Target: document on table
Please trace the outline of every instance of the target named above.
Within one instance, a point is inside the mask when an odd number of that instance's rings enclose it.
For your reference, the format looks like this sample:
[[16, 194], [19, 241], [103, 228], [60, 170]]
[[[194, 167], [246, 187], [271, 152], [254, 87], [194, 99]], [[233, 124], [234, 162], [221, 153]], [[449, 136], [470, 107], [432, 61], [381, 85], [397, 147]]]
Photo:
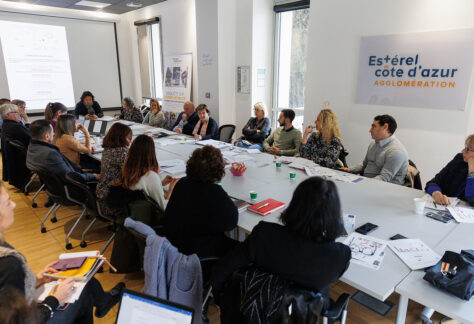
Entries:
[[289, 167], [300, 170], [305, 171], [305, 168], [308, 167], [313, 167], [318, 165], [313, 162], [313, 161], [303, 158], [294, 158], [294, 161], [288, 165]]
[[114, 117], [112, 116], [104, 116], [97, 119], [98, 120], [107, 122], [115, 120], [114, 119]]
[[252, 154], [263, 153], [258, 149], [246, 149], [247, 153]]
[[364, 178], [360, 176], [349, 173], [343, 172], [339, 172], [331, 169], [318, 166], [306, 166], [305, 169], [307, 176], [316, 176], [327, 177], [332, 180], [343, 181], [343, 182], [356, 183], [362, 181]]
[[383, 240], [354, 232], [347, 237], [343, 242], [351, 248], [351, 253], [352, 255], [351, 262], [357, 264], [376, 270], [380, 268], [382, 262], [385, 255], [385, 247], [387, 246], [387, 242]]
[[162, 170], [172, 175], [184, 173], [186, 170], [186, 166], [184, 161], [179, 159], [174, 159], [170, 160], [160, 161], [159, 163]]
[[474, 209], [460, 206], [456, 207], [448, 206], [447, 209], [457, 222], [462, 223], [474, 223]]
[[[435, 205], [434, 201], [431, 195], [427, 194], [426, 194], [422, 197], [426, 202], [425, 208], [433, 209], [442, 211], [446, 211], [447, 210], [447, 206], [438, 204]], [[450, 206], [453, 207], [454, 207], [458, 204], [459, 200], [458, 198], [454, 197], [448, 197], [451, 202]]]
[[227, 148], [232, 147], [232, 144], [227, 143], [219, 141], [214, 140], [212, 139], [208, 139], [210, 140], [205, 140], [197, 141], [196, 144], [199, 145], [206, 146], [204, 145], [209, 145], [219, 149], [223, 149]]
[[94, 126], [92, 132], [95, 133], [100, 133], [102, 125], [102, 121], [95, 121]]
[[438, 262], [442, 258], [437, 254], [429, 247], [419, 239], [400, 239], [389, 242], [389, 246], [400, 259], [412, 270], [417, 270], [432, 266]]
[[179, 140], [168, 138], [170, 137], [164, 137], [162, 138], [154, 139], [154, 142], [162, 146], [172, 145], [179, 144], [180, 142]]

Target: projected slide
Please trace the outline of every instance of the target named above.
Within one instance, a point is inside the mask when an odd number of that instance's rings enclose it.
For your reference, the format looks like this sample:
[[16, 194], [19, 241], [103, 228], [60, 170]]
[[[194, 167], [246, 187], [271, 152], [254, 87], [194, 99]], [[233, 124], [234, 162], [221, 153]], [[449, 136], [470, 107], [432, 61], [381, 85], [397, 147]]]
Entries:
[[6, 70], [10, 98], [26, 100], [28, 109], [44, 109], [48, 102], [61, 102], [68, 107], [73, 107], [75, 103], [66, 35], [65, 26], [57, 26], [4, 21], [0, 21], [0, 35]]

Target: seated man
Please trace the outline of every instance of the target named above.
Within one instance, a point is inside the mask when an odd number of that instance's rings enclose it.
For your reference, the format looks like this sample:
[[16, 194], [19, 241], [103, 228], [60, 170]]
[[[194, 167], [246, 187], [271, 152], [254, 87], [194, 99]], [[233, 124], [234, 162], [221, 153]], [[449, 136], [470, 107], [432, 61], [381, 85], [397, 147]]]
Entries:
[[26, 105], [25, 101], [18, 99], [14, 99], [16, 100], [12, 100], [11, 103], [17, 106], [20, 116], [20, 123], [21, 123], [27, 127], [29, 127], [30, 121], [29, 123], [29, 119], [26, 113]]
[[75, 107], [74, 113], [76, 117], [85, 116], [85, 120], [91, 119], [96, 120], [94, 119], [100, 118], [104, 116], [103, 112], [98, 102], [94, 100], [95, 98], [93, 94], [89, 91], [84, 91], [80, 98], [80, 102], [77, 103]]
[[[171, 129], [177, 132], [178, 133], [182, 133], [188, 135], [192, 135], [194, 128], [196, 125], [199, 119], [198, 115], [195, 111], [195, 108], [192, 102], [189, 101], [184, 103], [183, 108], [183, 112], [180, 113], [174, 124]], [[176, 128], [182, 119], [184, 114], [186, 121], [182, 126], [182, 130], [181, 128]]]
[[302, 137], [301, 132], [293, 127], [292, 122], [295, 117], [295, 112], [290, 109], [283, 109], [280, 113], [278, 120], [281, 127], [276, 129], [263, 143], [263, 150], [271, 154], [278, 155], [293, 156], [298, 153], [301, 142]]
[[25, 149], [29, 145], [31, 137], [29, 131], [20, 121], [20, 114], [16, 105], [12, 104], [4, 104], [0, 106], [0, 111], [3, 121], [2, 132], [2, 136], [9, 140], [17, 140], [21, 142], [25, 147]]
[[99, 179], [99, 175], [90, 173], [82, 173], [82, 171], [62, 154], [56, 146], [52, 145], [53, 139], [53, 129], [49, 121], [43, 120], [35, 120], [30, 126], [30, 130], [32, 139], [27, 152], [26, 164], [29, 169], [35, 172], [47, 172], [56, 174], [63, 177], [70, 172], [76, 172], [80, 173], [84, 181], [89, 181]]
[[435, 203], [442, 205], [447, 205], [451, 203], [448, 197], [457, 197], [468, 202], [472, 206], [474, 206], [474, 133], [466, 137], [465, 146], [461, 153], [458, 153], [438, 174], [426, 184], [425, 191], [433, 197]]
[[384, 181], [402, 185], [404, 184], [408, 168], [408, 157], [406, 149], [400, 141], [393, 135], [397, 127], [397, 123], [393, 117], [389, 115], [380, 115], [375, 117], [373, 122], [369, 131], [374, 141], [370, 144], [365, 158], [363, 162], [351, 168], [341, 168], [342, 170], [354, 173], [362, 173], [364, 176]]

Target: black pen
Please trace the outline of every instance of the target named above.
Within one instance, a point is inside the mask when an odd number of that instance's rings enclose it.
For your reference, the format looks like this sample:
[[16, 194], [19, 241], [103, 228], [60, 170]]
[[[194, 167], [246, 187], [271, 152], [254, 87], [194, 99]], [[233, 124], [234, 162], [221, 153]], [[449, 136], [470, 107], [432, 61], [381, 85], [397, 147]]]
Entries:
[[436, 209], [438, 208], [438, 207], [435, 201], [433, 201], [433, 203]]

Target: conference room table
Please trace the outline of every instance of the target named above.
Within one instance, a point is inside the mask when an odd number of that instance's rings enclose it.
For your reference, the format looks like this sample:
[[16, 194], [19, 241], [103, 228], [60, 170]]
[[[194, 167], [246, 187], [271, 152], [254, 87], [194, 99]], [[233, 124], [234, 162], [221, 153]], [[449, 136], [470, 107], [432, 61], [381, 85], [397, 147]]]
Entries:
[[[409, 238], [418, 238], [442, 255], [445, 241], [456, 230], [466, 224], [443, 223], [421, 215], [415, 214], [413, 208], [413, 199], [424, 196], [423, 191], [363, 177], [363, 180], [356, 183], [335, 181], [341, 200], [343, 212], [356, 216], [355, 228], [367, 222], [380, 226], [369, 235], [386, 241], [397, 233]], [[246, 172], [241, 177], [233, 176], [227, 168], [221, 184], [230, 196], [254, 203], [269, 198], [281, 201], [288, 205], [292, 197], [293, 192], [299, 183], [308, 178], [305, 172], [293, 169], [284, 164], [277, 169], [272, 155], [264, 153], [250, 154], [239, 148], [230, 147], [222, 150], [225, 155], [227, 150], [238, 156], [247, 166]], [[385, 256], [378, 271], [352, 262], [340, 280], [381, 301], [389, 297], [404, 280], [422, 281], [400, 258], [399, 259], [387, 245], [385, 249]], [[200, 146], [193, 143], [160, 145], [160, 139], [155, 139], [158, 162], [173, 159], [186, 161], [194, 150]], [[279, 211], [264, 217], [250, 212], [245, 211], [239, 214], [238, 229], [247, 234], [261, 221], [279, 223]], [[414, 292], [408, 289], [401, 293], [399, 309], [397, 315], [397, 323], [404, 323], [408, 298], [418, 301], [423, 304], [428, 296], [418, 299]], [[137, 126], [133, 128], [134, 136], [150, 131], [151, 127]], [[459, 236], [459, 245], [468, 249], [468, 242], [464, 240], [463, 236]], [[258, 196], [255, 201], [250, 201], [250, 191], [256, 191]], [[296, 178], [290, 179], [289, 172], [296, 172]], [[452, 303], [461, 302], [451, 295]], [[440, 290], [433, 288], [434, 293], [443, 294]], [[92, 155], [100, 160], [100, 153]], [[338, 238], [342, 241], [346, 238]]]

